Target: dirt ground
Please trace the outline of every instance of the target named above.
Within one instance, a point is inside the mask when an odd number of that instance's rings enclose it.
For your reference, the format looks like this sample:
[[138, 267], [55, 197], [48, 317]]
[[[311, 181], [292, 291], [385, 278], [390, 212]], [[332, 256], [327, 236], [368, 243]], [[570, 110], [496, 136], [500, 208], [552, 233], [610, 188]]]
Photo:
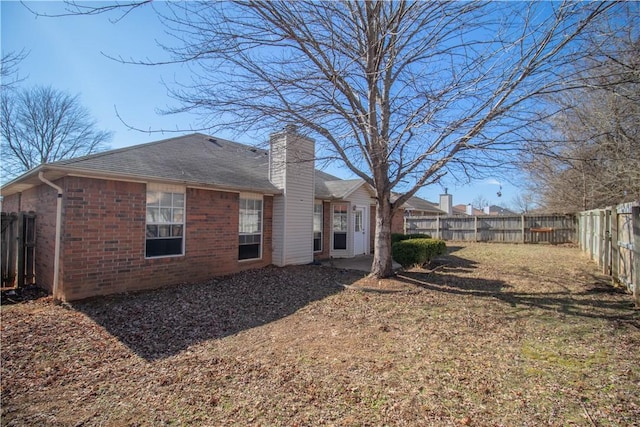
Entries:
[[1, 424], [8, 426], [238, 425], [269, 426], [419, 426], [640, 426], [640, 312], [634, 309], [631, 296], [613, 287], [592, 262], [573, 247], [530, 245], [449, 243], [450, 253], [425, 269], [415, 269], [383, 281], [369, 280], [360, 273], [317, 266], [268, 268], [195, 284], [187, 284], [149, 292], [108, 297], [57, 306], [47, 297], [1, 307]]

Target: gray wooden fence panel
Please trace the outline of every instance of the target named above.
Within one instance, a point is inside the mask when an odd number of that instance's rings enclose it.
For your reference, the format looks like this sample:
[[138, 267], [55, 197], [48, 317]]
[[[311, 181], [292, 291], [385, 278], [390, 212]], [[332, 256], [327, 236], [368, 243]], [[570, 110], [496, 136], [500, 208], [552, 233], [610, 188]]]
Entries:
[[18, 231], [18, 215], [14, 213], [12, 214], [2, 212], [1, 217], [1, 267], [2, 287], [14, 287], [16, 282], [17, 272]]
[[449, 217], [447, 218], [440, 218], [441, 238], [445, 240], [473, 240], [475, 235], [475, 225], [474, 218], [468, 217]]
[[640, 274], [638, 265], [640, 257], [640, 226], [640, 201], [599, 209], [585, 211], [578, 214], [579, 238], [580, 249], [601, 266], [603, 273], [611, 275], [614, 280], [626, 286], [629, 291], [633, 293], [636, 305], [640, 307]]
[[484, 215], [486, 216], [451, 216], [429, 217], [405, 217], [405, 233], [423, 233], [446, 240], [467, 241], [527, 243], [537, 243], [541, 242], [558, 243], [576, 242], [576, 221], [574, 215], [530, 215], [496, 216]]
[[36, 216], [33, 212], [7, 213], [2, 212], [2, 228], [1, 232], [2, 250], [1, 262], [2, 282], [2, 288], [15, 287], [20, 287], [35, 283], [35, 247], [36, 243], [35, 222]]
[[576, 228], [577, 224], [576, 219], [574, 215], [524, 215], [525, 243], [548, 243], [559, 244], [573, 242], [577, 242]]
[[411, 221], [407, 222], [405, 219], [405, 234], [422, 233], [428, 234], [436, 238], [441, 238], [437, 233], [438, 225], [438, 217], [413, 217]]

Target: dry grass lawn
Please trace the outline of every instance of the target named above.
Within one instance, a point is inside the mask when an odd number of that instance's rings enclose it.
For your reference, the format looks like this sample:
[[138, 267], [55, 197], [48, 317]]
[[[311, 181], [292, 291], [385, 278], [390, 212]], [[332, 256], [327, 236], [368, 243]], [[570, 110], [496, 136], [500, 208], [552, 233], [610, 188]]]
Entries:
[[411, 270], [391, 280], [370, 281], [358, 273], [316, 266], [269, 268], [202, 283], [56, 306], [47, 298], [1, 307], [2, 426], [234, 425], [291, 426], [335, 425], [340, 426], [420, 425], [447, 426], [625, 426], [640, 425], [640, 313], [633, 309], [631, 297], [610, 286], [608, 281], [577, 248], [540, 245], [474, 244], [450, 247], [450, 253], [427, 270]]

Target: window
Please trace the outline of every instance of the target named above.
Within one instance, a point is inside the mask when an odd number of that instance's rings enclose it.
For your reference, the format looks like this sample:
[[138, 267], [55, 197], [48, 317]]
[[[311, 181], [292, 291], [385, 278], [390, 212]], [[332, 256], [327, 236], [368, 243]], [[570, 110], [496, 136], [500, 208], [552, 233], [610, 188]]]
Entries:
[[361, 210], [357, 210], [354, 214], [354, 232], [362, 232], [364, 231], [363, 224], [363, 211]]
[[346, 250], [347, 248], [348, 204], [335, 204], [333, 207], [333, 250]]
[[[184, 220], [185, 198], [184, 190], [176, 189], [178, 191], [156, 191], [151, 184], [147, 190], [146, 211], [146, 240], [145, 257], [153, 257], [183, 255], [184, 251]], [[158, 185], [154, 188], [160, 188]]]
[[238, 259], [241, 260], [261, 258], [262, 222], [262, 208], [263, 204], [261, 196], [250, 194], [241, 194], [239, 202], [239, 248]]
[[322, 240], [323, 218], [323, 205], [322, 201], [316, 201], [314, 204], [313, 227], [313, 251], [318, 252], [322, 251]]

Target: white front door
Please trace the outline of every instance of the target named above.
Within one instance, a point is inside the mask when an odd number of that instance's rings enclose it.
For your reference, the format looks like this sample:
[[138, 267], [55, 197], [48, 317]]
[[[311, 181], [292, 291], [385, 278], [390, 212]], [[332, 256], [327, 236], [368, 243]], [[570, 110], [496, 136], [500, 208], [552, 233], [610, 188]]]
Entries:
[[366, 217], [364, 208], [357, 207], [354, 212], [354, 219], [353, 223], [354, 231], [354, 255], [360, 255], [366, 253], [366, 236], [367, 238], [365, 223], [366, 225]]

